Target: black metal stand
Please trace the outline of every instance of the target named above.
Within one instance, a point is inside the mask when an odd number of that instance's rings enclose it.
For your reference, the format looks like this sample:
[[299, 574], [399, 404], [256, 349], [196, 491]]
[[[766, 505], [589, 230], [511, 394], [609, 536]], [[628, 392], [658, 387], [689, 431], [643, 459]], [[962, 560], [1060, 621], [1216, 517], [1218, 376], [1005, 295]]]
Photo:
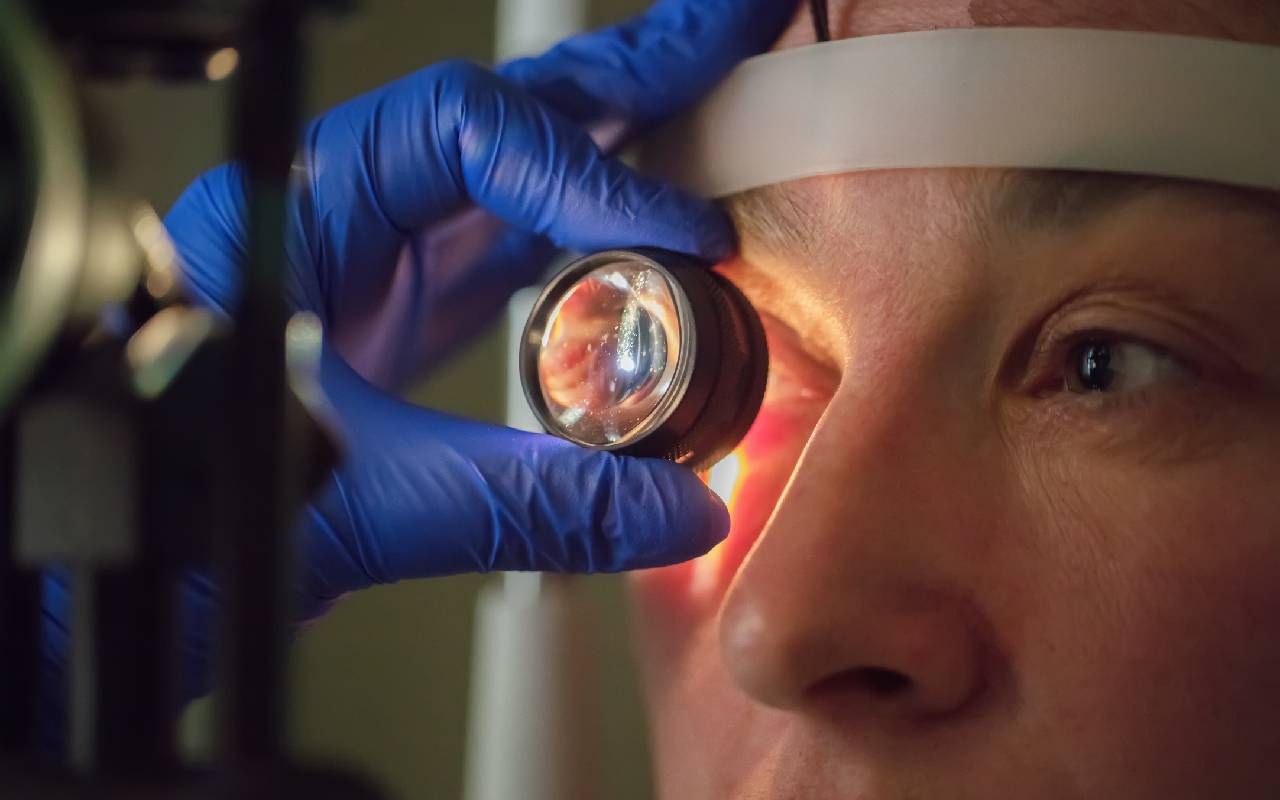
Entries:
[[[160, 355], [160, 382], [141, 387], [124, 342], [107, 338], [61, 352], [0, 431], [0, 796], [28, 798], [376, 798], [374, 791], [350, 776], [292, 765], [285, 755], [285, 665], [292, 596], [293, 521], [320, 467], [332, 456], [328, 441], [290, 387], [282, 280], [289, 172], [299, 130], [304, 0], [264, 0], [229, 4], [226, 14], [171, 14], [154, 1], [111, 4], [56, 0], [45, 10], [50, 26], [78, 52], [73, 64], [120, 66], [144, 50], [155, 64], [199, 64], [199, 50], [234, 44], [240, 54], [232, 142], [250, 181], [248, 257], [232, 326], [219, 328], [201, 311], [169, 307], [138, 323], [186, 344], [178, 356]], [[179, 593], [186, 568], [211, 564], [219, 590], [218, 757], [212, 770], [185, 769], [177, 757]], [[69, 766], [38, 754], [35, 734], [40, 622], [39, 568], [59, 564], [68, 572], [74, 600], [70, 665]]]
[[0, 555], [0, 634], [0, 758], [33, 749], [35, 745], [36, 684], [40, 603], [38, 573], [18, 566], [10, 556], [16, 544], [12, 513], [15, 470], [14, 430], [11, 423], [0, 424]]
[[248, 175], [250, 189], [248, 258], [226, 379], [238, 391], [228, 396], [230, 420], [240, 446], [228, 455], [234, 466], [228, 524], [214, 551], [226, 581], [222, 635], [221, 691], [218, 708], [219, 744], [224, 758], [253, 761], [276, 758], [281, 753], [288, 588], [290, 584], [288, 529], [300, 500], [290, 478], [285, 437], [285, 321], [282, 283], [288, 174], [297, 140], [301, 65], [299, 30], [302, 12], [300, 0], [278, 0], [258, 4], [247, 19], [239, 46], [244, 74], [255, 77], [237, 83], [233, 146]]

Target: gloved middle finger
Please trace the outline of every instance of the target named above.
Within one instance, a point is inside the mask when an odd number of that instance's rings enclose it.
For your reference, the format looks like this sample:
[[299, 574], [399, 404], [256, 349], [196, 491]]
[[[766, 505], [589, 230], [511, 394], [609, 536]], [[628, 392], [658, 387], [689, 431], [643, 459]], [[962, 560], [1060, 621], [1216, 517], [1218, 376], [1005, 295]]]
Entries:
[[569, 38], [539, 57], [518, 59], [499, 66], [496, 71], [581, 125], [618, 120], [632, 126], [645, 126], [669, 117], [699, 99], [741, 60], [767, 49], [778, 37], [795, 10], [795, 0], [660, 0], [644, 14], [618, 25]]

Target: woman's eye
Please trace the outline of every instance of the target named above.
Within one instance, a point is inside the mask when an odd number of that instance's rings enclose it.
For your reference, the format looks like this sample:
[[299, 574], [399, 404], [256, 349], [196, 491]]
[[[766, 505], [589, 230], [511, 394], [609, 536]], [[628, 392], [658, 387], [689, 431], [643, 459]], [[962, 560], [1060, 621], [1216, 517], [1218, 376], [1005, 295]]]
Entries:
[[1188, 371], [1173, 357], [1150, 345], [1136, 341], [1117, 338], [1094, 337], [1081, 341], [1069, 349], [1064, 368], [1064, 389], [1076, 393], [1117, 393], [1138, 391], [1160, 383], [1184, 378]]

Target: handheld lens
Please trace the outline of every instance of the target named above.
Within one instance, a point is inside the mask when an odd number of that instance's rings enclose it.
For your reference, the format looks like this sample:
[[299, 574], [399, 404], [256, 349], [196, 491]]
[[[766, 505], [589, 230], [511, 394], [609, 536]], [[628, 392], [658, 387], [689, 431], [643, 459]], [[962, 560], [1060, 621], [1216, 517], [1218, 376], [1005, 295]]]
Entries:
[[758, 316], [740, 291], [725, 278], [685, 256], [653, 249], [598, 252], [573, 262], [551, 280], [535, 303], [521, 340], [520, 371], [526, 399], [545, 430], [583, 446], [640, 456], [661, 457], [700, 470], [729, 454], [746, 433], [762, 402], [768, 365], [767, 346]]

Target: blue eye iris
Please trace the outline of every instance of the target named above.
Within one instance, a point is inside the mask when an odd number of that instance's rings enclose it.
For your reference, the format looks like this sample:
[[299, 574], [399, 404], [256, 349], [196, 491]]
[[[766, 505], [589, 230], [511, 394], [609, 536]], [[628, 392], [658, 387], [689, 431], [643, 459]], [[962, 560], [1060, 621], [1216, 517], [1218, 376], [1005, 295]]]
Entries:
[[1068, 367], [1074, 371], [1068, 375], [1068, 385], [1074, 392], [1104, 392], [1109, 390], [1115, 382], [1116, 374], [1112, 364], [1113, 352], [1111, 343], [1102, 341], [1087, 341], [1075, 347], [1072, 357], [1072, 364]]

